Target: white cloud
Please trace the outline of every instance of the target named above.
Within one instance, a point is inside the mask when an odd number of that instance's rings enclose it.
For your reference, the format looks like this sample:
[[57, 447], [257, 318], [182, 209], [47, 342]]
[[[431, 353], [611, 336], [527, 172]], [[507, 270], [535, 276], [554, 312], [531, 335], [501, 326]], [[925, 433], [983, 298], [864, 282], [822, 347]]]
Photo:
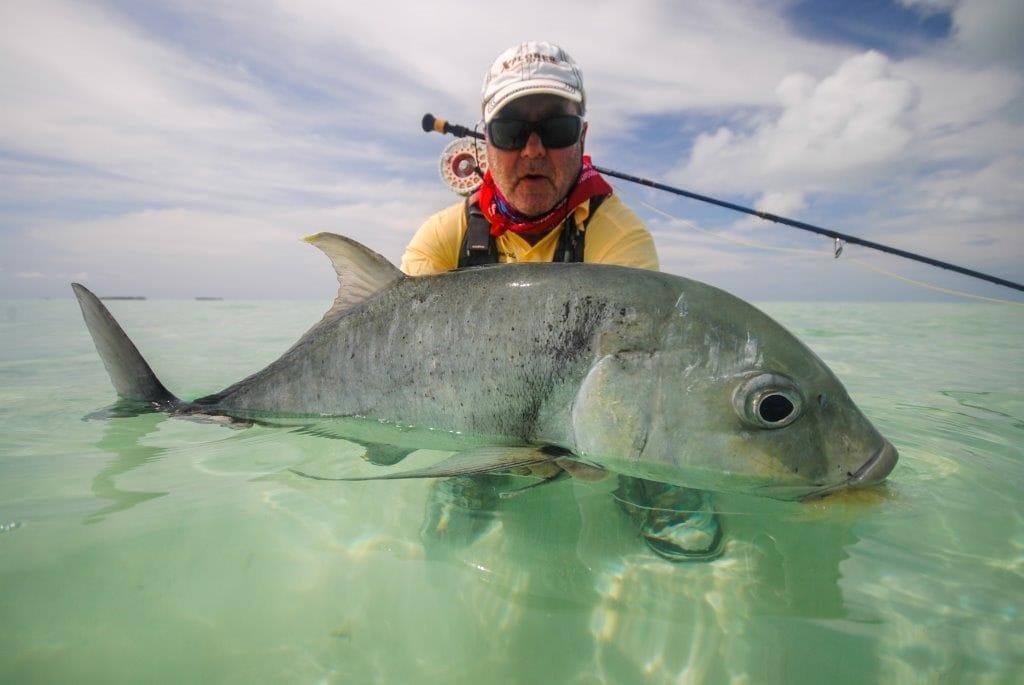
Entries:
[[[87, 4], [42, 0], [37, 3], [6, 3], [0, 13], [6, 31], [0, 45], [0, 88], [18, 96], [6, 98], [0, 147], [38, 161], [36, 180], [53, 181], [52, 174], [74, 176], [71, 187], [48, 183], [54, 192], [97, 192], [131, 201], [201, 203], [221, 206], [281, 201], [291, 193], [326, 194], [346, 177], [347, 169], [358, 168], [382, 174], [407, 160], [377, 139], [355, 135], [342, 139], [320, 133], [321, 118], [314, 108], [295, 107], [246, 70], [204, 61], [165, 45], [119, 15]], [[334, 114], [344, 121], [344, 109]]]
[[[895, 63], [873, 51], [844, 60], [831, 75], [819, 79], [797, 72], [782, 79], [777, 89], [778, 109], [767, 113], [749, 129], [722, 127], [699, 135], [690, 156], [672, 175], [679, 184], [705, 191], [759, 196], [758, 209], [796, 218], [835, 197], [855, 199], [859, 215], [837, 214], [823, 221], [828, 227], [859, 235], [948, 261], [990, 268], [1017, 279], [1024, 264], [1024, 242], [1017, 237], [1024, 206], [1024, 128], [1010, 106], [1024, 94], [1021, 78], [1001, 63], [978, 66], [957, 61], [955, 49], [942, 45], [934, 53]], [[758, 229], [759, 222], [740, 218], [730, 228], [744, 232]]]
[[[289, 297], [331, 295], [335, 275], [316, 249], [300, 241], [303, 236], [322, 231], [339, 232], [362, 242], [397, 263], [409, 236], [425, 218], [423, 207], [440, 206], [445, 193], [395, 182], [339, 189], [339, 195], [348, 198], [331, 206], [280, 208], [258, 215], [189, 208], [148, 209], [90, 219], [37, 222], [28, 232], [29, 248], [18, 256], [22, 262], [50, 264], [64, 274], [71, 270], [88, 272], [99, 286], [157, 296], [216, 292], [236, 297], [252, 296], [255, 291], [265, 296]], [[57, 293], [67, 288], [66, 276], [48, 275]]]
[[759, 211], [785, 216], [786, 215], [793, 214], [807, 206], [806, 200], [803, 193], [790, 191], [791, 192], [771, 192], [765, 193], [759, 198], [755, 204], [755, 208]]
[[1019, 67], [1024, 65], [1024, 42], [1021, 37], [1024, 33], [1024, 4], [1017, 0], [966, 0], [957, 4], [953, 13], [954, 33], [958, 45], [968, 53], [984, 59], [1014, 63]]
[[[623, 116], [698, 108], [717, 108], [770, 102], [772, 83], [798, 67], [831, 60], [845, 51], [795, 36], [772, 6], [749, 3], [599, 2], [530, 0], [487, 6], [482, 30], [466, 14], [480, 9], [459, 0], [441, 0], [428, 4], [411, 4], [402, 0], [383, 0], [369, 4], [338, 3], [332, 0], [294, 0], [288, 3], [247, 2], [247, 12], [244, 30], [258, 36], [251, 41], [288, 65], [289, 72], [314, 71], [336, 87], [348, 87], [356, 72], [371, 72], [376, 78], [358, 82], [360, 90], [367, 90], [372, 101], [361, 105], [394, 127], [410, 125], [406, 113], [438, 108], [437, 114], [469, 124], [479, 117], [479, 91], [485, 68], [503, 48], [527, 39], [553, 40], [565, 46], [582, 66], [592, 103], [591, 120], [608, 129], [624, 126]], [[221, 3], [203, 9], [238, 28], [241, 16], [232, 5]], [[614, 45], [594, 37], [614, 26]]]
[[901, 155], [912, 137], [912, 121], [918, 98], [914, 85], [893, 75], [888, 60], [876, 51], [849, 58], [831, 76], [818, 80], [802, 72], [785, 76], [776, 89], [780, 110], [777, 117], [764, 121], [750, 133], [723, 127], [712, 133], [699, 136], [687, 163], [671, 175], [682, 184], [698, 180], [703, 186], [719, 191], [750, 192], [769, 187], [775, 193], [791, 193], [823, 190], [836, 184], [863, 178]]

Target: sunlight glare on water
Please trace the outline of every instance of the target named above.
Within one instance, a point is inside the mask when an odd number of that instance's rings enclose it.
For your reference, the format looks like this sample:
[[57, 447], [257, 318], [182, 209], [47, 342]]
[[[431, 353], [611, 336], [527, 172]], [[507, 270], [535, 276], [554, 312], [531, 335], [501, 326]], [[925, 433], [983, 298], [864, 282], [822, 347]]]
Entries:
[[[333, 482], [303, 478], [291, 469], [331, 478], [371, 467], [331, 422], [238, 429], [150, 414], [104, 412], [116, 399], [73, 300], [0, 302], [0, 681], [5, 682], [759, 683], [1012, 682], [1024, 668], [1024, 454], [1024, 316], [1009, 307], [973, 304], [770, 304], [764, 309], [790, 328], [832, 367], [862, 409], [902, 457], [886, 486], [803, 504], [717, 494], [727, 541], [724, 556], [712, 562], [671, 564], [651, 554], [612, 497], [613, 483], [562, 480], [503, 498], [499, 493], [534, 481], [496, 476], [471, 488], [457, 481]], [[191, 398], [218, 390], [271, 362], [324, 313], [325, 302], [133, 301], [108, 303], [168, 388]], [[409, 459], [431, 460], [438, 456], [422, 450]]]

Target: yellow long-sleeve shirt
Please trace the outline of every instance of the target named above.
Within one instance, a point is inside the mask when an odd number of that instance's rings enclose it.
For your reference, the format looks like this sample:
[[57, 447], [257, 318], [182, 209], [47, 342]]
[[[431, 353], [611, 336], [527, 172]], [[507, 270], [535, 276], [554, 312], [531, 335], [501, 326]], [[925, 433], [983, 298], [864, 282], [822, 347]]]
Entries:
[[[607, 197], [585, 229], [584, 262], [620, 265], [655, 270], [659, 268], [657, 255], [652, 236], [632, 210], [614, 194]], [[413, 236], [401, 260], [401, 270], [408, 275], [414, 276], [438, 273], [457, 268], [460, 250], [467, 228], [465, 202], [459, 202], [429, 217]], [[534, 245], [512, 232], [507, 232], [495, 239], [499, 262], [549, 262], [553, 259], [560, 235], [564, 227], [564, 221]], [[574, 217], [578, 226], [582, 226], [589, 213], [589, 200], [575, 208]]]

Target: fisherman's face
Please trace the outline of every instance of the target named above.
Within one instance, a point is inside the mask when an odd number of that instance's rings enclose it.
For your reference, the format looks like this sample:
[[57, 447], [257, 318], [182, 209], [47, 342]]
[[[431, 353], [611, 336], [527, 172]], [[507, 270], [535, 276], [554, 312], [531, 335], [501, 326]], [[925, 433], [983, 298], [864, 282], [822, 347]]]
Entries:
[[[517, 211], [531, 218], [546, 214], [568, 194], [580, 172], [586, 127], [584, 122], [579, 141], [567, 147], [550, 149], [545, 147], [537, 133], [532, 131], [524, 147], [519, 150], [505, 150], [496, 148], [488, 138], [487, 145], [488, 167], [498, 188]], [[570, 100], [552, 95], [532, 95], [517, 99], [502, 108], [496, 118], [535, 122], [554, 116], [579, 113], [579, 106]]]

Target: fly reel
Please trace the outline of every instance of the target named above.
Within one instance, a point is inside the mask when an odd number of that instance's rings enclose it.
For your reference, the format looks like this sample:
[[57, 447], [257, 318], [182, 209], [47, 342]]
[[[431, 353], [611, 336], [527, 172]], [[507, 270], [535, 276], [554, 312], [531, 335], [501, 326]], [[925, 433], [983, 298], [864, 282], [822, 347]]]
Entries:
[[468, 196], [477, 190], [482, 183], [483, 175], [487, 171], [486, 150], [482, 144], [468, 139], [455, 139], [443, 149], [440, 159], [440, 174], [443, 181], [450, 189], [462, 196]]

